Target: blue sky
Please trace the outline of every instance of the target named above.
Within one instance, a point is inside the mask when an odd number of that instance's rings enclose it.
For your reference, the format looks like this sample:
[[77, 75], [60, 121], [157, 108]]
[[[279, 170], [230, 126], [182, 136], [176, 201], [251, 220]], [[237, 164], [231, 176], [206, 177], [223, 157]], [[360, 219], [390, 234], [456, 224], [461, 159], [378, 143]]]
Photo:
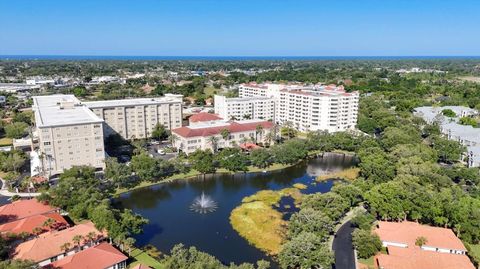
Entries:
[[0, 0], [0, 55], [110, 55], [185, 56], [400, 56], [423, 55], [427, 56], [450, 55], [480, 55], [480, 0], [319, 0], [315, 1], [305, 0], [216, 0], [76, 0], [61, 1], [47, 0]]

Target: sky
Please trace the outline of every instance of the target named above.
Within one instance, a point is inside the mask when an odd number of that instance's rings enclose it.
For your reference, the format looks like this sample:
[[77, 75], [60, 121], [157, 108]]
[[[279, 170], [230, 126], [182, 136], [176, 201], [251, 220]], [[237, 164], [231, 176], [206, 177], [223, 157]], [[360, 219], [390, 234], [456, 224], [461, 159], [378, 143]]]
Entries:
[[270, 0], [80, 0], [0, 0], [0, 55], [94, 55], [135, 56], [480, 56], [480, 0]]

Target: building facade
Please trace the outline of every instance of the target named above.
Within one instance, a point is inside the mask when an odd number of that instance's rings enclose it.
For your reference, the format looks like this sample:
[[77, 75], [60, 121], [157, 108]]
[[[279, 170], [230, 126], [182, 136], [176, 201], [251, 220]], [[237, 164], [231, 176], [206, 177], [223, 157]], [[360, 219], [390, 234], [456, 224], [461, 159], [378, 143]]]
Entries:
[[167, 94], [163, 98], [144, 98], [87, 102], [83, 103], [97, 116], [105, 121], [104, 129], [105, 137], [116, 133], [127, 139], [141, 139], [151, 137], [151, 134], [157, 124], [161, 124], [168, 129], [178, 128], [182, 126], [182, 95]]
[[[258, 143], [270, 143], [273, 141], [269, 141], [270, 133], [273, 127], [273, 123], [269, 121], [254, 120], [234, 121], [228, 121], [221, 120], [214, 122], [210, 122], [203, 124], [197, 124], [193, 126], [186, 126], [172, 130], [173, 134], [175, 135], [174, 146], [187, 154], [190, 154], [198, 149], [203, 150], [209, 149], [214, 150], [241, 145], [251, 141], [255, 141]], [[224, 138], [225, 130], [228, 131], [228, 136]]]
[[274, 120], [275, 114], [275, 103], [273, 99], [268, 97], [256, 97], [234, 98], [227, 98], [224, 96], [216, 95], [214, 96], [215, 112], [216, 114], [225, 119], [239, 120], [244, 119], [253, 119], [270, 120]]
[[104, 149], [103, 120], [97, 116], [86, 107], [81, 104], [79, 100], [72, 95], [51, 95], [49, 96], [39, 96], [33, 97], [33, 109], [35, 113], [35, 125], [39, 143], [39, 157], [41, 161], [41, 168], [44, 173], [49, 176], [62, 173], [66, 169], [68, 169], [74, 166], [88, 165], [100, 170], [105, 168], [105, 153]]
[[243, 115], [248, 115], [253, 119], [259, 119], [272, 120], [279, 124], [289, 124], [293, 127], [302, 132], [323, 130], [333, 132], [349, 130], [354, 129], [357, 121], [359, 94], [358, 92], [346, 92], [342, 86], [330, 85], [276, 84], [264, 84], [248, 83], [239, 86], [239, 98], [228, 98], [215, 96], [215, 112], [225, 119], [234, 118]]

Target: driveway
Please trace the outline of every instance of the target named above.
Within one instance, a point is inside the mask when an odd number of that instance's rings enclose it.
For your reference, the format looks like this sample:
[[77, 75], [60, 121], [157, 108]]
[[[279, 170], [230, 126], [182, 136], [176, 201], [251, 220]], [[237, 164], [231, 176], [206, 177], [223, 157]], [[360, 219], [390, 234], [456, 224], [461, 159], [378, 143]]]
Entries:
[[335, 255], [335, 269], [355, 269], [355, 260], [352, 242], [351, 232], [355, 229], [351, 225], [350, 221], [348, 221], [339, 229], [333, 242], [333, 248]]

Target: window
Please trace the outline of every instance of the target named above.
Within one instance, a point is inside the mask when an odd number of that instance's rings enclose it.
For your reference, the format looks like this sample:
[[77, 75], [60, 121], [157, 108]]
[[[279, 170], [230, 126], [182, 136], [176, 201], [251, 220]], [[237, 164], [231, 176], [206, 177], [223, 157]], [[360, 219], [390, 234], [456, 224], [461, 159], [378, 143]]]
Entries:
[[51, 142], [44, 142], [44, 145], [51, 145]]

